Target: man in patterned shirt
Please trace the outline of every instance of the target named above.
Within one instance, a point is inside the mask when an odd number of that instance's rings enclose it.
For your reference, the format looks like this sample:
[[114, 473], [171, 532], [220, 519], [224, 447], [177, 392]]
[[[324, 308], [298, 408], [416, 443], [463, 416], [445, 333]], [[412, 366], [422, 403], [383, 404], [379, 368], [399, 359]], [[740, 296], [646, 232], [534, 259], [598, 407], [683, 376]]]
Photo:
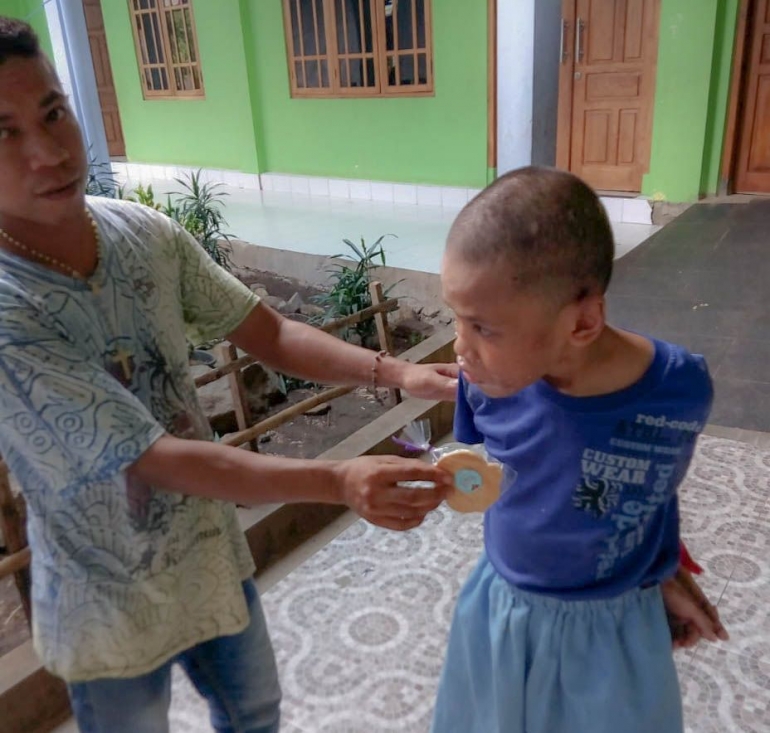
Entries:
[[[379, 386], [400, 388], [427, 399], [453, 399], [456, 387], [454, 366], [419, 366], [357, 348], [307, 326], [282, 318], [209, 258], [196, 241], [170, 219], [144, 206], [84, 196], [87, 165], [82, 136], [54, 71], [28, 25], [0, 17], [0, 367], [0, 451], [22, 486], [29, 508], [28, 530], [32, 555], [34, 643], [46, 667], [66, 680], [79, 727], [89, 733], [147, 733], [167, 730], [171, 663], [180, 663], [210, 705], [212, 722], [218, 731], [266, 732], [278, 730], [280, 693], [273, 654], [252, 576], [255, 569], [232, 503], [321, 502], [345, 504], [371, 522], [399, 531], [415, 527], [442, 501], [448, 476], [423, 462], [389, 457], [365, 457], [343, 462], [295, 460], [261, 455], [216, 444], [198, 403], [188, 364], [187, 337], [198, 343], [221, 336], [278, 370], [323, 383], [368, 384], [374, 367]], [[436, 488], [417, 492], [397, 485], [408, 480], [434, 481]]]

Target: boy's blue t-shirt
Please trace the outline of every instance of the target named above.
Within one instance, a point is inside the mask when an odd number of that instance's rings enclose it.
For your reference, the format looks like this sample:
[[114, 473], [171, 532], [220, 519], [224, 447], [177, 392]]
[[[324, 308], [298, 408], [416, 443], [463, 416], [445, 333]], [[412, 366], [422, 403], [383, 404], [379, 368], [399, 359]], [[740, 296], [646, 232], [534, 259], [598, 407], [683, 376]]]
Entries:
[[484, 443], [489, 454], [505, 465], [501, 499], [485, 513], [485, 549], [492, 564], [507, 581], [521, 589], [569, 599], [611, 598], [632, 589], [662, 581], [674, 574], [679, 561], [679, 521], [676, 489], [684, 477], [693, 454], [696, 439], [706, 423], [714, 393], [705, 360], [677, 346], [656, 340], [654, 360], [640, 381], [622, 391], [595, 397], [579, 398], [562, 394], [542, 380], [511, 396], [497, 399], [487, 397], [479, 388], [461, 379], [455, 418], [455, 437], [469, 444]]

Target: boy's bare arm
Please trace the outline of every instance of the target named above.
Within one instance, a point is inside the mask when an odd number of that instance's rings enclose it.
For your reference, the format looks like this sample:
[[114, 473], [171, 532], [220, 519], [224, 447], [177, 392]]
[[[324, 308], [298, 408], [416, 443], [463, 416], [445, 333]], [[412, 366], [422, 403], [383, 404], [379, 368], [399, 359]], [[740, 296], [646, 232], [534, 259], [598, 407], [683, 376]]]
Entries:
[[721, 622], [716, 607], [711, 604], [705, 594], [687, 569], [680, 567], [675, 576], [662, 584], [662, 592], [672, 634], [674, 648], [691, 648], [703, 637], [712, 642], [729, 640], [729, 635]]
[[[215, 443], [164, 436], [155, 442], [129, 469], [129, 477], [164, 490], [235, 502], [246, 505], [280, 502], [288, 503], [309, 502], [344, 504], [372, 523], [392, 529], [403, 530], [418, 526], [427, 514], [440, 504], [451, 481], [449, 475], [426, 463], [390, 456], [368, 456], [346, 461], [303, 460], [261, 455]], [[434, 489], [410, 489], [397, 486], [401, 481], [430, 481], [438, 486]]]

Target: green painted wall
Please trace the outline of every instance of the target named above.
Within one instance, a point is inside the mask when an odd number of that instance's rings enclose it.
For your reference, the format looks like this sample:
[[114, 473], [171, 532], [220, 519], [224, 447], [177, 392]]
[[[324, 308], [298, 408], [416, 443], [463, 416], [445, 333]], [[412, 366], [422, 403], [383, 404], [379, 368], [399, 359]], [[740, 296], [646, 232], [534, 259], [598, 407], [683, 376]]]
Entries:
[[487, 107], [486, 94], [487, 36], [486, 5], [479, 0], [432, 0], [434, 48], [435, 98], [290, 99], [281, 3], [277, 0], [241, 0], [256, 127], [261, 134], [260, 160], [263, 170], [284, 173], [478, 187], [483, 187], [487, 180], [486, 149]]
[[0, 15], [4, 15], [10, 17], [21, 18], [30, 24], [38, 35], [40, 40], [41, 46], [48, 57], [52, 57], [52, 48], [46, 18], [45, 10], [41, 0], [0, 0]]
[[702, 193], [712, 193], [716, 191], [723, 140], [732, 51], [737, 13], [737, 0], [662, 0], [652, 145], [650, 169], [644, 180], [643, 193], [658, 200], [687, 201], [695, 200]]
[[253, 51], [255, 43], [249, 5], [250, 0], [239, 0], [239, 9], [245, 54], [246, 71], [248, 83], [253, 131], [259, 165], [259, 173], [266, 172], [265, 163], [267, 156], [264, 137], [261, 130], [262, 118], [260, 112], [259, 77], [256, 66], [256, 55]]
[[142, 95], [128, 6], [126, 0], [111, 0], [102, 3], [111, 61], [129, 161], [230, 169], [256, 174], [258, 165], [239, 5], [231, 0], [196, 0], [194, 7], [206, 95], [205, 99], [154, 100], [145, 101]]
[[25, 13], [25, 18], [35, 30], [39, 37], [41, 45], [46, 54], [52, 59], [53, 53], [48, 27], [45, 10], [42, 4], [41, 0], [22, 0], [21, 5]]
[[708, 112], [702, 176], [700, 193], [705, 194], [716, 194], [719, 185], [721, 158], [723, 153], [727, 110], [739, 7], [739, 0], [720, 0], [717, 11], [716, 31], [712, 70], [712, 84]]
[[26, 14], [25, 10], [22, 8], [23, 2], [22, 0], [0, 0], [0, 15], [13, 18], [25, 18]]

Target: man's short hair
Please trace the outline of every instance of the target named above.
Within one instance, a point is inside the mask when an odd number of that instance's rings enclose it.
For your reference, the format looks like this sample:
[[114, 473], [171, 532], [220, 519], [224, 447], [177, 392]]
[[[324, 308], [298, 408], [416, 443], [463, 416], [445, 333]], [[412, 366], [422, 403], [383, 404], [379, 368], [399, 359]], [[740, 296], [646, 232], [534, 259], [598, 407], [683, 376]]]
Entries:
[[42, 55], [38, 37], [29, 24], [18, 19], [0, 16], [0, 64], [13, 57], [32, 58]]
[[575, 175], [561, 170], [539, 167], [527, 167], [505, 174], [484, 190], [463, 209], [451, 228], [448, 239], [449, 250], [460, 254], [470, 263], [484, 262], [494, 266], [510, 266], [514, 286], [524, 289], [543, 290], [564, 304], [606, 291], [611, 278], [614, 256], [613, 233], [605, 210], [595, 192]]

